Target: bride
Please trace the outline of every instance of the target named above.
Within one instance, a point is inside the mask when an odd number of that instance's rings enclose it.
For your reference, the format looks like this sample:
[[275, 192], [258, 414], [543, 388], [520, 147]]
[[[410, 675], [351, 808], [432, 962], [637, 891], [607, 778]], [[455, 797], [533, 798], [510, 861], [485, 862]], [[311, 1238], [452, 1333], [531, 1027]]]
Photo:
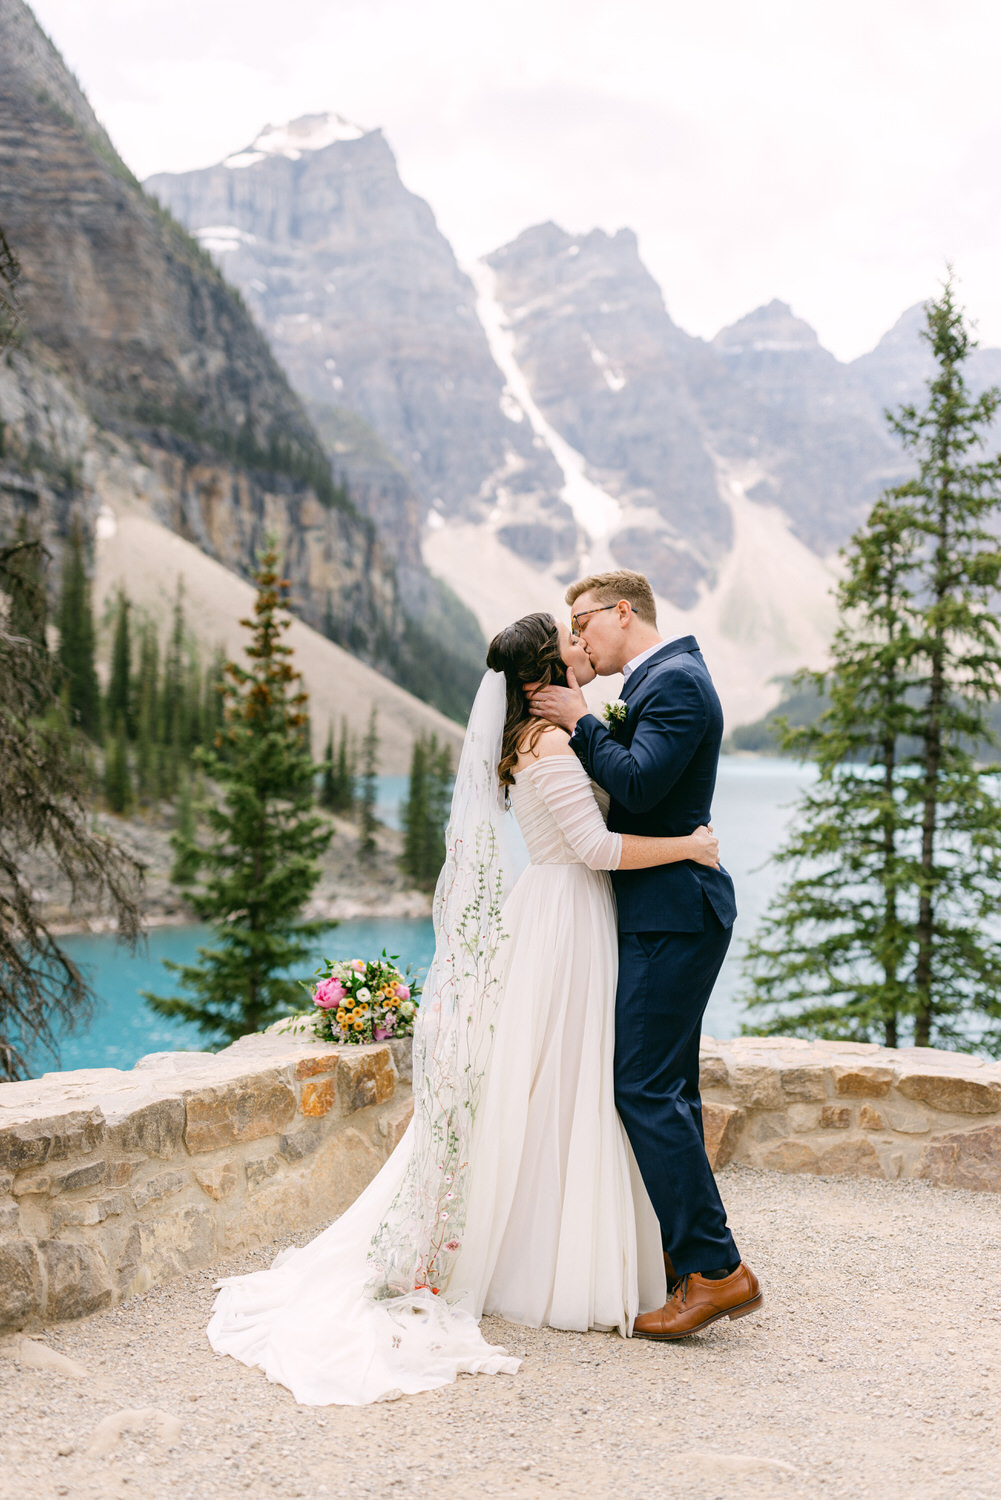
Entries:
[[[521, 1325], [631, 1333], [635, 1315], [665, 1302], [666, 1278], [658, 1225], [614, 1106], [612, 1077], [617, 944], [610, 869], [643, 868], [685, 859], [717, 866], [718, 843], [706, 827], [680, 838], [645, 838], [606, 830], [607, 796], [588, 780], [563, 731], [531, 716], [525, 686], [565, 682], [568, 665], [583, 685], [596, 675], [586, 653], [550, 615], [539, 613], [518, 620], [493, 639], [462, 747], [434, 908], [436, 947], [414, 1033], [414, 1117], [397, 1149], [354, 1205], [307, 1246], [282, 1252], [268, 1270], [223, 1281], [207, 1331], [213, 1349], [262, 1370], [303, 1404], [362, 1404], [438, 1387], [465, 1373], [514, 1373], [520, 1362], [484, 1339], [477, 1322], [484, 1311]], [[531, 861], [511, 888], [510, 808], [520, 827]]]

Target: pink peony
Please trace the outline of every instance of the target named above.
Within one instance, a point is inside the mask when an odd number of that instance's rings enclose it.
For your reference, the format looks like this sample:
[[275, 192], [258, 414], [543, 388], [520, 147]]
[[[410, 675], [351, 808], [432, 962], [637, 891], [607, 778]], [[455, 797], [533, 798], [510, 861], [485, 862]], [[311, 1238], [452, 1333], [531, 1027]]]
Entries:
[[410, 987], [405, 983], [397, 983], [394, 988], [394, 993], [397, 1000], [402, 1001], [409, 1000], [411, 996]]
[[320, 982], [314, 992], [314, 1003], [319, 1007], [325, 1009], [336, 1009], [343, 1001], [346, 995], [345, 988], [339, 979], [331, 977]]

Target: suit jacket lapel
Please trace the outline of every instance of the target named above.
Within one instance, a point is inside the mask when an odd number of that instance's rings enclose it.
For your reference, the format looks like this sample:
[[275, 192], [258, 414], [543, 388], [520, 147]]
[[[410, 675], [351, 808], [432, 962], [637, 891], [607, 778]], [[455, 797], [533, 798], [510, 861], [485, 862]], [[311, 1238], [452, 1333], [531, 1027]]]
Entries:
[[623, 687], [622, 695], [623, 701], [628, 700], [645, 677], [651, 667], [680, 654], [698, 651], [699, 647], [696, 639], [692, 634], [668, 643], [649, 657], [636, 669], [632, 672]]

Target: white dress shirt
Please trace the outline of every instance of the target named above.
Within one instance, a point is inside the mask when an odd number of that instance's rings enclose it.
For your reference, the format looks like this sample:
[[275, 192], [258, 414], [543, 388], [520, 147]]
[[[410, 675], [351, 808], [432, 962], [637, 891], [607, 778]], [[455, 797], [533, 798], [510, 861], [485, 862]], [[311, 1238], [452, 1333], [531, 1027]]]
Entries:
[[646, 660], [665, 646], [684, 638], [680, 634], [666, 640], [662, 640], [637, 655], [625, 664], [622, 670], [623, 682], [627, 681], [631, 674]]
[[[622, 671], [623, 687], [630, 675], [647, 659], [667, 645], [684, 638], [682, 635], [677, 635], [666, 640], [662, 640], [637, 655], [624, 665]], [[570, 736], [571, 744], [578, 730], [576, 725]], [[598, 717], [593, 712], [591, 716]]]

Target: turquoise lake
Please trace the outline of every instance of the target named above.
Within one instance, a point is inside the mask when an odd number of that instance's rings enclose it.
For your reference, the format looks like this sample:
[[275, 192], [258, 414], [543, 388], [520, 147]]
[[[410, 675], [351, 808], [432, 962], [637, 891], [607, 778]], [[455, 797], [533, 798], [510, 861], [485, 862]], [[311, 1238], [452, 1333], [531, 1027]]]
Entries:
[[[108, 935], [75, 935], [62, 940], [63, 947], [87, 970], [99, 1000], [92, 1024], [63, 1038], [58, 1061], [47, 1056], [35, 1058], [36, 1071], [107, 1066], [129, 1068], [144, 1054], [156, 1051], [206, 1048], [196, 1028], [157, 1017], [139, 996], [142, 988], [172, 994], [171, 980], [161, 961], [191, 962], [198, 947], [212, 940], [208, 929], [196, 926], [153, 928], [139, 952], [132, 955]], [[720, 1039], [738, 1033], [743, 1017], [741, 955], [763, 914], [779, 879], [769, 857], [782, 840], [798, 794], [812, 778], [812, 770], [783, 760], [723, 757], [714, 808], [714, 827], [720, 838], [723, 863], [735, 879], [739, 912], [733, 943], [706, 1014], [704, 1031]], [[322, 939], [316, 954], [336, 958], [377, 956], [384, 949], [400, 956], [400, 965], [425, 972], [435, 947], [430, 920], [374, 918], [341, 923]], [[387, 823], [397, 826], [407, 778], [382, 778], [378, 813]]]

